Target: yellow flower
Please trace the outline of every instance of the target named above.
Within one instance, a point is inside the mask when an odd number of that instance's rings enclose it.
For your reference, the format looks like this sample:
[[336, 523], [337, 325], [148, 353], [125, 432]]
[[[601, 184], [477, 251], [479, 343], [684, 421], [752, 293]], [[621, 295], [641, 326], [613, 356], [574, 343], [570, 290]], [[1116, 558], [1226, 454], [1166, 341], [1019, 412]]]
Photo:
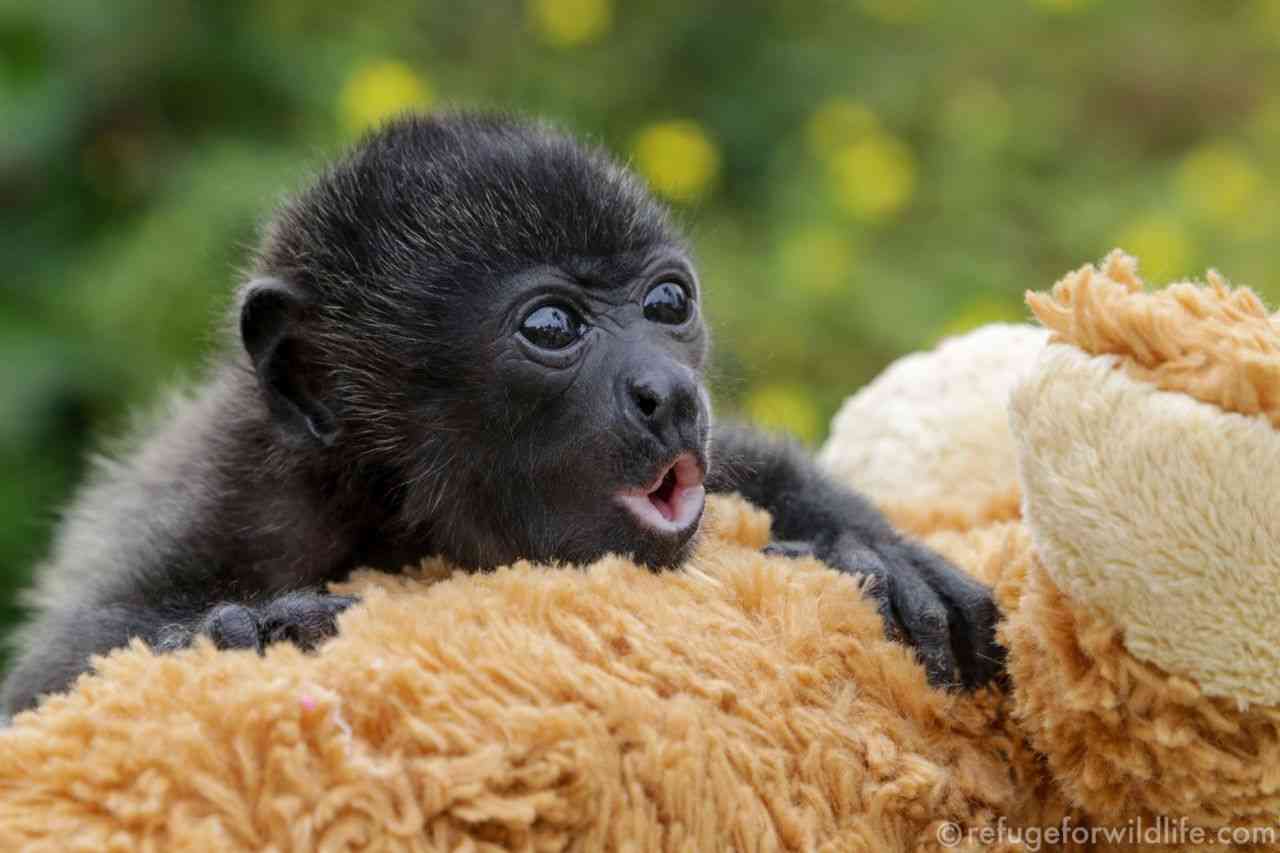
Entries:
[[719, 150], [699, 124], [686, 120], [671, 120], [653, 124], [643, 130], [636, 139], [633, 147], [636, 166], [658, 193], [670, 199], [681, 202], [691, 202], [700, 199], [710, 191], [718, 175], [720, 164]]
[[864, 221], [879, 222], [899, 213], [912, 199], [916, 181], [915, 157], [905, 144], [886, 132], [877, 132], [842, 147], [831, 161], [834, 193], [840, 206], [855, 217]]
[[339, 112], [344, 125], [353, 133], [359, 133], [391, 116], [408, 109], [429, 107], [435, 97], [428, 82], [401, 61], [385, 60], [362, 65], [353, 73], [342, 87], [339, 98]]
[[1127, 227], [1119, 236], [1116, 245], [1132, 254], [1139, 260], [1144, 277], [1153, 282], [1162, 284], [1186, 276], [1194, 252], [1191, 240], [1182, 224], [1169, 218], [1156, 216], [1140, 220]]
[[1179, 167], [1177, 178], [1179, 191], [1187, 205], [1218, 225], [1236, 225], [1245, 229], [1258, 212], [1262, 186], [1262, 179], [1257, 169], [1241, 151], [1227, 144], [1215, 144], [1202, 147], [1188, 156]]
[[609, 31], [612, 21], [612, 9], [610, 0], [527, 0], [526, 9], [527, 18], [532, 28], [542, 40], [556, 47], [573, 47], [597, 41]]
[[801, 228], [786, 235], [779, 248], [778, 257], [783, 286], [800, 288], [818, 293], [828, 293], [839, 290], [848, 280], [855, 266], [854, 249], [846, 235], [840, 230], [831, 226], [819, 225]]
[[844, 146], [869, 134], [880, 131], [880, 124], [874, 113], [864, 104], [841, 98], [833, 98], [823, 103], [812, 115], [806, 125], [806, 134], [808, 143], [815, 156], [824, 161], [829, 160]]
[[747, 399], [745, 408], [750, 418], [763, 427], [785, 432], [807, 442], [817, 441], [819, 431], [819, 416], [817, 407], [808, 393], [803, 387], [775, 383], [762, 386], [751, 393]]

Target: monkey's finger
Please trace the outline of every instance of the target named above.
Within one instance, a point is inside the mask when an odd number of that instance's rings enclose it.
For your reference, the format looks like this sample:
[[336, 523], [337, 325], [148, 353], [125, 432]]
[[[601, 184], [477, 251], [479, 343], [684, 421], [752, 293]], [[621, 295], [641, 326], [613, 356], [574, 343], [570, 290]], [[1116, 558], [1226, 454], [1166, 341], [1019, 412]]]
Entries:
[[841, 549], [833, 563], [841, 570], [863, 578], [863, 595], [874, 603], [881, 617], [887, 639], [897, 642], [902, 642], [908, 634], [893, 606], [893, 595], [894, 579], [883, 559], [872, 549], [860, 545]]
[[1006, 651], [997, 641], [996, 634], [1000, 613], [991, 589], [949, 563], [931, 550], [904, 541], [899, 547], [918, 568], [920, 575], [947, 605], [951, 618], [951, 643], [956, 656], [961, 683], [965, 689], [975, 689], [1001, 677], [1004, 671]]
[[892, 604], [899, 620], [905, 627], [908, 640], [924, 667], [930, 683], [937, 687], [953, 687], [960, 684], [957, 662], [951, 639], [951, 619], [946, 604], [928, 584], [909, 568], [896, 574], [892, 594]]
[[321, 642], [337, 633], [337, 616], [357, 601], [354, 597], [329, 595], [310, 591], [300, 591], [283, 594], [272, 600], [261, 608], [259, 616], [261, 638], [264, 644], [284, 641], [289, 642], [304, 650], [311, 650]]
[[258, 623], [252, 611], [244, 605], [227, 603], [215, 606], [204, 617], [197, 631], [208, 636], [218, 649], [249, 649], [260, 650], [261, 646]]
[[768, 543], [763, 549], [763, 553], [770, 556], [782, 556], [790, 558], [795, 558], [814, 555], [815, 551], [813, 543], [805, 541], [793, 540], [775, 540]]
[[910, 639], [908, 631], [893, 604], [893, 579], [886, 575], [870, 579], [864, 592], [875, 605], [882, 621], [886, 638], [894, 643], [909, 643]]
[[978, 585], [977, 589], [946, 590], [943, 594], [948, 600], [952, 617], [952, 645], [957, 655], [962, 683], [965, 689], [976, 689], [1002, 677], [1005, 673], [1006, 651], [997, 641], [997, 629], [1000, 619], [1000, 613], [991, 591]]

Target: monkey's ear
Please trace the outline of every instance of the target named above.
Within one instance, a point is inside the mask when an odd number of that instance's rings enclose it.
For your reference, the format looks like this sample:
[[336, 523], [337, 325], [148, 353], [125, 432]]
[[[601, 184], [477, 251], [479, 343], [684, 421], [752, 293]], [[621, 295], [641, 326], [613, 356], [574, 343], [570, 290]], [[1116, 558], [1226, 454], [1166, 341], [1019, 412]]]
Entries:
[[339, 430], [336, 419], [317, 393], [316, 373], [318, 366], [309, 355], [302, 322], [309, 307], [307, 297], [293, 286], [277, 278], [254, 279], [246, 287], [240, 313], [241, 338], [249, 355], [273, 416], [291, 442], [299, 446], [317, 443], [329, 447], [336, 440]]

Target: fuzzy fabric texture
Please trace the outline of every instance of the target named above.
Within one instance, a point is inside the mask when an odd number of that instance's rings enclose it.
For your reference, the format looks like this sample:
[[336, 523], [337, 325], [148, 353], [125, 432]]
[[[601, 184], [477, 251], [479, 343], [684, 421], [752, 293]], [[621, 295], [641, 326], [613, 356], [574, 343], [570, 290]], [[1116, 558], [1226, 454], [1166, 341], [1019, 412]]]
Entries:
[[1124, 629], [1125, 647], [1136, 657], [1198, 683], [1206, 693], [1247, 703], [1280, 704], [1280, 502], [1280, 435], [1262, 415], [1242, 416], [1135, 380], [1118, 368], [1118, 357], [1090, 355], [1068, 344], [1052, 344], [1041, 358], [1034, 379], [1019, 386], [1010, 411], [1018, 444], [1027, 519], [1036, 547], [1055, 582], [1078, 603], [1096, 608]]
[[[0, 732], [0, 850], [828, 850], [1132, 850], [1134, 839], [1031, 843], [1016, 828], [1102, 828], [1185, 821], [1200, 831], [1276, 829], [1280, 808], [1280, 708], [1271, 696], [1277, 677], [1265, 615], [1275, 583], [1267, 482], [1257, 476], [1275, 441], [1267, 360], [1275, 331], [1253, 296], [1216, 281], [1143, 294], [1133, 261], [1118, 255], [1066, 278], [1051, 296], [1031, 301], [1055, 336], [1016, 327], [983, 330], [889, 371], [841, 414], [823, 458], [839, 475], [863, 486], [934, 547], [994, 587], [1005, 617], [999, 633], [1009, 652], [1009, 687], [962, 696], [931, 690], [908, 649], [888, 641], [856, 581], [812, 561], [763, 556], [769, 518], [736, 498], [714, 498], [696, 555], [685, 571], [657, 576], [615, 557], [580, 570], [519, 565], [472, 577], [433, 562], [406, 576], [360, 573], [349, 586], [364, 602], [341, 616], [340, 635], [310, 656], [280, 645], [260, 657], [208, 646], [157, 657], [139, 644], [98, 661], [98, 672]], [[1214, 835], [1163, 838], [1169, 850], [1212, 849]], [[1275, 849], [1280, 832], [1237, 845], [1234, 849]], [[1001, 422], [1012, 392], [1012, 430]], [[929, 451], [911, 459], [912, 440]]]
[[1077, 602], [1098, 609], [1124, 628], [1125, 648], [1140, 659], [1198, 683], [1205, 693], [1246, 703], [1280, 705], [1280, 431], [1280, 330], [1251, 290], [1233, 290], [1213, 272], [1207, 287], [1180, 283], [1158, 292], [1144, 292], [1133, 258], [1114, 252], [1098, 270], [1087, 266], [1061, 280], [1048, 295], [1030, 294], [1027, 299], [1039, 319], [1056, 332], [1032, 376], [1020, 384], [1010, 407], [1029, 522], [1039, 551], [1054, 580]]
[[1111, 253], [1098, 269], [1089, 264], [1061, 279], [1048, 294], [1027, 293], [1027, 301], [1037, 319], [1053, 333], [1054, 342], [1065, 342], [1093, 355], [1115, 355], [1127, 375], [1163, 390], [1182, 393], [1228, 412], [1265, 417], [1271, 424], [1280, 428], [1280, 321], [1271, 316], [1260, 299], [1247, 288], [1232, 289], [1221, 275], [1210, 270], [1207, 285], [1176, 283], [1158, 292], [1145, 292], [1135, 259], [1119, 251]]
[[820, 452], [819, 461], [833, 475], [868, 495], [901, 527], [922, 533], [941, 528], [963, 529], [986, 522], [1017, 517], [1019, 495], [1013, 440], [1009, 428], [1005, 404], [1019, 375], [1030, 367], [1049, 335], [1045, 330], [1025, 325], [994, 324], [945, 341], [934, 351], [906, 356], [888, 367], [879, 377], [845, 401], [832, 423], [833, 438]]
[[206, 643], [188, 652], [156, 657], [140, 646], [102, 660], [99, 675], [24, 715], [0, 736], [0, 850], [355, 850], [516, 849], [531, 850], [907, 850], [929, 841], [939, 820], [970, 824], [1004, 812], [1024, 794], [1005, 758], [1022, 747], [1001, 735], [998, 702], [931, 691], [908, 650], [883, 638], [879, 617], [860, 595], [857, 583], [810, 560], [766, 559], [767, 517], [737, 500], [712, 503], [711, 531], [686, 572], [658, 576], [617, 558], [575, 572], [521, 565], [483, 576], [454, 576], [437, 563], [411, 578], [365, 573], [350, 585], [365, 602], [342, 617], [340, 635], [312, 656], [278, 645], [264, 655], [216, 652]]

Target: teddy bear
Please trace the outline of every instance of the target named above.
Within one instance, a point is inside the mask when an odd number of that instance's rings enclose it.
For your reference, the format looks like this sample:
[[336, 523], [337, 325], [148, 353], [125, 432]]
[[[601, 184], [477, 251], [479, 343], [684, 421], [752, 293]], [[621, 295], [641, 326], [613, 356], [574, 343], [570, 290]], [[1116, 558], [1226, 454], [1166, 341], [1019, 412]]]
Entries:
[[1007, 672], [1001, 683], [972, 694], [931, 688], [910, 649], [889, 639], [858, 578], [834, 572], [812, 558], [768, 554], [769, 516], [734, 496], [711, 500], [698, 546], [683, 572], [656, 574], [617, 556], [581, 568], [516, 564], [477, 576], [433, 560], [399, 575], [359, 572], [342, 589], [363, 599], [342, 617], [338, 636], [311, 655], [281, 644], [262, 654], [217, 651], [208, 643], [160, 656], [139, 643], [95, 661], [95, 671], [0, 731], [0, 850], [188, 850], [1079, 850], [1280, 848], [1280, 415], [1280, 326], [1248, 289], [1233, 289], [1218, 276], [1148, 292], [1132, 258], [1117, 252], [1027, 299], [1041, 326], [989, 326], [901, 360], [846, 402], [819, 457], [827, 470], [870, 495], [897, 523], [996, 589]]

